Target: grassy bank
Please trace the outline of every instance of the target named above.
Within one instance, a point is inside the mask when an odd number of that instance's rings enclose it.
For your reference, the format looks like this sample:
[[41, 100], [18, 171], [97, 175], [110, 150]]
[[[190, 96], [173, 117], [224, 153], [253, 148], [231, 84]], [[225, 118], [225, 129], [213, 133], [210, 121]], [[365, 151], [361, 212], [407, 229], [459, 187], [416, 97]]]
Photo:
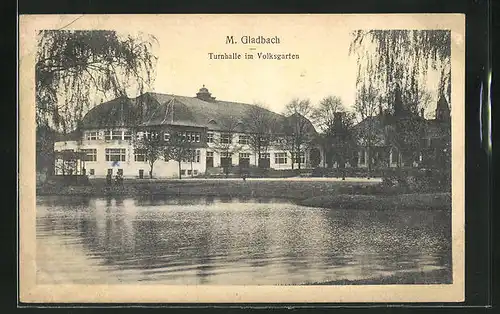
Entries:
[[425, 210], [451, 209], [451, 193], [414, 193], [412, 194], [390, 195], [386, 196], [376, 195], [363, 195], [357, 194], [353, 195], [345, 194], [327, 195], [311, 197], [301, 201], [300, 204], [306, 206], [342, 209], [352, 209], [367, 208], [375, 210], [393, 209], [398, 210], [402, 209]]
[[37, 195], [72, 195], [105, 196], [111, 195], [126, 196], [158, 195], [203, 196], [242, 197], [282, 197], [290, 199], [301, 200], [312, 197], [324, 195], [341, 193], [356, 186], [360, 188], [378, 183], [367, 183], [342, 181], [336, 182], [315, 180], [305, 181], [281, 180], [227, 180], [223, 179], [205, 180], [198, 180], [194, 179], [184, 180], [125, 180], [122, 186], [107, 187], [104, 180], [96, 179], [91, 181], [91, 186], [54, 186], [47, 185], [37, 189]]
[[366, 208], [378, 210], [385, 209], [451, 209], [451, 193], [417, 193], [409, 194], [405, 192], [392, 189], [382, 190], [378, 182], [332, 181], [312, 180], [304, 181], [282, 180], [198, 180], [194, 179], [186, 180], [136, 180], [124, 181], [122, 186], [106, 186], [105, 180], [91, 180], [91, 186], [67, 186], [47, 185], [37, 188], [37, 195], [124, 196], [136, 197], [149, 195], [180, 196], [242, 197], [269, 198], [277, 198], [293, 200], [304, 206], [330, 208], [361, 209]]

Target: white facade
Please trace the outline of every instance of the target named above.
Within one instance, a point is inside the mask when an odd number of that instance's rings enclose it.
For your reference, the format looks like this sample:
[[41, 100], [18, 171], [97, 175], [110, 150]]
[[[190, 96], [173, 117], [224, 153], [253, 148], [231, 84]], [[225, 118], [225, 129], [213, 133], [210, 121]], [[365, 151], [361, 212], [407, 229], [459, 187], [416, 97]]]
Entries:
[[[61, 151], [68, 150], [76, 152], [80, 151], [87, 152], [87, 157], [83, 164], [85, 174], [92, 178], [104, 178], [109, 172], [114, 176], [121, 173], [123, 177], [130, 178], [149, 177], [150, 165], [141, 155], [136, 154], [132, 140], [135, 135], [122, 128], [110, 130], [89, 130], [84, 132], [83, 137], [80, 141], [65, 141], [55, 142], [54, 151]], [[222, 157], [229, 153], [231, 160], [231, 165], [237, 167], [240, 163], [240, 159], [248, 159], [251, 166], [258, 166], [258, 156], [245, 141], [245, 134], [233, 134], [231, 143], [227, 144], [223, 151], [219, 146], [221, 133], [217, 131], [208, 131], [209, 136], [206, 147], [195, 148], [196, 154], [193, 162], [181, 162], [181, 172], [183, 177], [203, 175], [207, 172], [207, 166], [215, 171], [220, 170]], [[270, 160], [270, 168], [280, 170], [292, 169], [292, 161], [291, 154], [281, 149], [271, 147], [265, 154]], [[153, 178], [178, 178], [179, 174], [178, 162], [172, 160], [166, 161], [161, 157], [154, 163], [153, 172]], [[301, 162], [301, 168], [310, 168], [310, 156], [309, 151], [304, 151]], [[55, 160], [55, 175], [63, 175], [62, 160]], [[294, 163], [293, 168], [298, 169], [298, 163]], [[324, 164], [321, 159], [320, 165]], [[77, 169], [80, 174], [81, 169]], [[210, 139], [213, 134], [213, 140]], [[320, 158], [323, 159], [323, 153]]]

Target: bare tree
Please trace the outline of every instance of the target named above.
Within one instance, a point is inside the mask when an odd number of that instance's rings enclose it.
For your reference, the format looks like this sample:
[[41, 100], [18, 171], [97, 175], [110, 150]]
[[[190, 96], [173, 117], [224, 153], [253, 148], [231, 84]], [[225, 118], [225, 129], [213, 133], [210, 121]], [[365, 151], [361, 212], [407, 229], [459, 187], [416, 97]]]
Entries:
[[314, 128], [310, 121], [307, 119], [311, 116], [313, 109], [308, 99], [301, 100], [296, 98], [287, 104], [285, 108], [285, 113], [286, 119], [284, 129], [284, 145], [291, 150], [289, 150], [292, 156], [292, 169], [294, 163], [297, 162], [299, 171], [301, 168], [301, 152], [308, 146], [312, 139], [312, 135]]
[[322, 99], [317, 107], [312, 110], [311, 118], [314, 123], [318, 126], [320, 131], [324, 133], [325, 132], [332, 129], [334, 127], [335, 119], [335, 114], [339, 112], [345, 112], [346, 109], [341, 100], [339, 96], [329, 96]]
[[232, 166], [231, 161], [231, 156], [238, 152], [242, 149], [242, 145], [235, 143], [235, 135], [240, 131], [243, 126], [243, 122], [237, 118], [232, 116], [227, 116], [219, 119], [220, 131], [220, 136], [214, 137], [213, 146], [214, 151], [224, 156], [221, 160], [224, 171], [227, 177], [230, 167]]
[[243, 126], [249, 140], [249, 145], [256, 156], [258, 160], [259, 166], [261, 166], [261, 158], [262, 154], [267, 152], [275, 132], [277, 119], [274, 114], [267, 109], [261, 104], [255, 104], [247, 110], [243, 119]]
[[355, 115], [350, 112], [338, 112], [336, 115], [335, 123], [333, 127], [327, 131], [326, 136], [328, 140], [328, 144], [331, 149], [331, 157], [337, 164], [337, 166], [341, 172], [343, 181], [345, 178], [345, 167], [348, 160], [351, 164], [353, 153], [357, 151], [356, 136], [354, 131]]
[[182, 163], [187, 160], [192, 161], [193, 155], [193, 150], [191, 142], [189, 142], [187, 138], [178, 133], [174, 133], [176, 134], [171, 134], [169, 141], [165, 143], [163, 152], [165, 161], [173, 160], [178, 163], [178, 172], [179, 170], [178, 178], [182, 180], [182, 171], [181, 167]]
[[382, 101], [378, 95], [378, 91], [369, 78], [367, 82], [358, 80], [357, 85], [356, 101], [354, 107], [355, 112], [357, 113], [361, 121], [359, 125], [357, 137], [360, 145], [366, 148], [367, 152], [367, 177], [370, 178], [372, 169], [373, 157], [372, 158], [373, 149], [377, 136], [377, 130], [380, 126], [381, 121], [377, 121], [376, 118], [377, 114], [381, 114], [383, 110], [382, 107]]
[[133, 141], [134, 149], [135, 153], [144, 155], [145, 161], [147, 161], [150, 167], [149, 176], [153, 179], [153, 170], [155, 162], [162, 157], [164, 150], [164, 142], [159, 135], [158, 131], [151, 130], [143, 132]]
[[318, 106], [313, 109], [311, 116], [312, 120], [320, 130], [321, 134], [319, 134], [316, 140], [323, 148], [323, 150], [328, 157], [323, 159], [325, 163], [328, 158], [328, 164], [331, 164], [332, 160], [332, 140], [333, 139], [329, 138], [335, 125], [336, 120], [338, 112], [346, 112], [346, 109], [342, 102], [340, 98], [336, 96], [327, 96], [321, 100]]

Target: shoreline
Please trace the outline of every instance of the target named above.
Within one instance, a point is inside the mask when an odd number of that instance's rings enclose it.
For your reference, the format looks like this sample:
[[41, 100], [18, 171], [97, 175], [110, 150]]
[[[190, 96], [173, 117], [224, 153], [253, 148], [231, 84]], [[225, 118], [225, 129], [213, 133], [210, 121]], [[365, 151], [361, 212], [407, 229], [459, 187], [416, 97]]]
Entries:
[[222, 179], [204, 180], [190, 179], [188, 180], [169, 180], [125, 181], [123, 185], [108, 187], [103, 180], [92, 181], [90, 186], [49, 186], [37, 187], [37, 196], [69, 196], [92, 197], [147, 197], [151, 196], [194, 197], [252, 198], [280, 199], [293, 201], [302, 206], [336, 209], [361, 209], [384, 210], [390, 209], [405, 210], [451, 210], [451, 192], [411, 192], [399, 190], [392, 188], [381, 188], [380, 182], [364, 180], [357, 181], [351, 180], [342, 181], [328, 180], [229, 180]]
[[410, 285], [451, 284], [453, 283], [452, 273], [451, 269], [443, 268], [445, 269], [440, 269], [428, 271], [422, 271], [400, 272], [387, 276], [383, 276], [367, 279], [349, 280], [347, 279], [322, 282], [306, 283], [302, 285], [400, 285], [398, 284]]

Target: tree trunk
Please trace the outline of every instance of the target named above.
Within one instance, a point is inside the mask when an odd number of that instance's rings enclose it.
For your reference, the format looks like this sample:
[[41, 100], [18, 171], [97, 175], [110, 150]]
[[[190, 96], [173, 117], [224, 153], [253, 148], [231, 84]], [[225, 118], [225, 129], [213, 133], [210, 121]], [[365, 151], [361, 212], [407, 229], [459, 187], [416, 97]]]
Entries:
[[154, 163], [150, 163], [150, 169], [149, 173], [150, 175], [150, 179], [154, 178], [153, 177], [153, 171]]
[[339, 164], [341, 171], [342, 180], [345, 180], [346, 176], [345, 175], [345, 167], [346, 169], [345, 161], [343, 157], [341, 157], [339, 161]]
[[300, 172], [301, 166], [301, 160], [300, 149], [298, 149], [298, 151], [296, 155], [296, 157], [298, 160], [298, 169]]
[[371, 145], [369, 144], [367, 148], [367, 179], [370, 179], [371, 173]]
[[179, 173], [178, 178], [181, 179], [182, 179], [181, 170], [181, 160], [178, 160], [178, 167]]

